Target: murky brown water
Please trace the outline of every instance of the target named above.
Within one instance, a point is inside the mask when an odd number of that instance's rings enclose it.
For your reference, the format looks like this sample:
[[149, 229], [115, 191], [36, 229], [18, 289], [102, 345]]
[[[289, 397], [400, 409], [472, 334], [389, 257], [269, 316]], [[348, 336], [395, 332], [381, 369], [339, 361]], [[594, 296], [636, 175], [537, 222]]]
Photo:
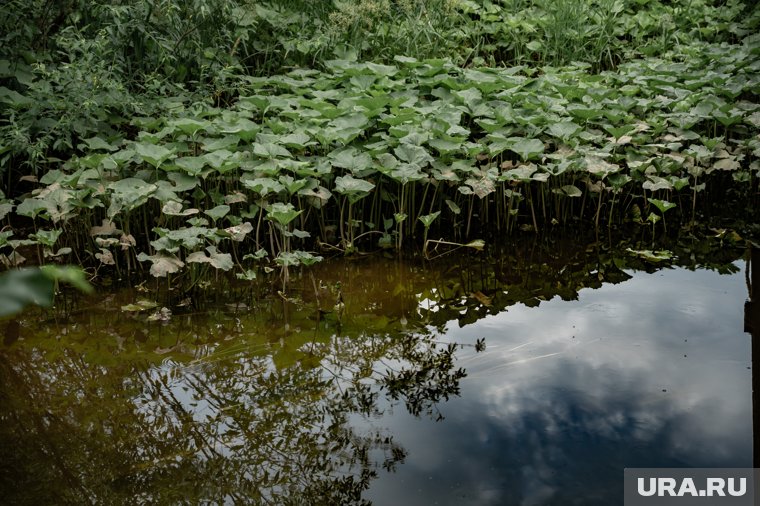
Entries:
[[[162, 295], [157, 307], [138, 312], [121, 309], [151, 295], [132, 288], [66, 302], [53, 311], [30, 311], [6, 326], [5, 342], [0, 348], [0, 497], [9, 504], [352, 504], [364, 501], [379, 505], [456, 504], [615, 504], [621, 499], [623, 467], [750, 467], [752, 463], [751, 337], [743, 332], [743, 310], [748, 293], [743, 251], [685, 240], [672, 247], [674, 262], [652, 263], [626, 250], [633, 245], [528, 240], [430, 261], [371, 257], [325, 262], [295, 281], [287, 293], [261, 301], [241, 287], [188, 305], [184, 294]], [[345, 306], [335, 308], [339, 293]]]

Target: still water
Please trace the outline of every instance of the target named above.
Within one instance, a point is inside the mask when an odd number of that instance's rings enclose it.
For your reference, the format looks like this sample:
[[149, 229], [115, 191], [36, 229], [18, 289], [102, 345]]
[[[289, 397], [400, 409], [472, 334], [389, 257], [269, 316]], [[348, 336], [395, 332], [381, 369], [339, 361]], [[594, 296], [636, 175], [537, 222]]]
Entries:
[[[184, 294], [164, 295], [158, 307], [137, 311], [122, 308], [151, 296], [135, 288], [68, 302], [54, 311], [31, 311], [7, 325], [0, 353], [0, 498], [7, 504], [162, 504], [601, 505], [621, 504], [624, 467], [751, 467], [753, 443], [751, 337], [742, 330], [748, 289], [743, 251], [685, 241], [671, 245], [673, 260], [654, 263], [631, 251], [631, 245], [542, 240], [492, 247], [487, 251], [449, 254], [431, 262], [373, 257], [325, 262], [295, 281], [287, 293], [263, 300], [244, 291], [190, 306]], [[160, 306], [171, 308], [172, 316], [161, 322]], [[334, 308], [339, 293], [346, 307]]]

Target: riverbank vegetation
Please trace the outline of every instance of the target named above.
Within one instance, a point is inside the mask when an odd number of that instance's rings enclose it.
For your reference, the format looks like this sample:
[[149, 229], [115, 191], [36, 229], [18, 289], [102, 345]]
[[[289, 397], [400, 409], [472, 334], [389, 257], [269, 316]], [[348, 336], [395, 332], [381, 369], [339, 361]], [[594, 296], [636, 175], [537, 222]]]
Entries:
[[278, 273], [285, 284], [293, 267], [313, 265], [326, 255], [415, 248], [428, 254], [454, 244], [480, 248], [490, 237], [563, 228], [643, 227], [653, 238], [686, 227], [725, 226], [725, 215], [741, 235], [755, 233], [760, 169], [760, 11], [747, 1], [578, 1], [364, 0], [360, 2], [251, 2], [240, 0], [69, 2], [15, 0], [0, 7], [3, 42], [0, 57], [0, 254], [5, 266], [66, 261], [88, 267], [93, 274], [172, 276], [194, 286], [226, 271], [248, 281]]

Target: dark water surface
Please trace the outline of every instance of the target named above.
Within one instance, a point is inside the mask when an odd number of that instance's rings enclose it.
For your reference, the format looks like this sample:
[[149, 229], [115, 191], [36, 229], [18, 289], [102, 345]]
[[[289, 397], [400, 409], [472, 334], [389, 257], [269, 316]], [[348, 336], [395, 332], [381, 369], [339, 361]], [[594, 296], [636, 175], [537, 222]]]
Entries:
[[[258, 301], [239, 293], [246, 306], [236, 307], [221, 299], [190, 307], [181, 293], [159, 300], [159, 307], [138, 313], [120, 309], [150, 295], [134, 289], [73, 301], [55, 311], [32, 311], [6, 325], [4, 345], [0, 346], [0, 504], [287, 504], [466, 505], [621, 504], [624, 467], [752, 467], [751, 337], [742, 330], [748, 290], [742, 251], [684, 241], [672, 246], [673, 262], [653, 263], [627, 250], [631, 244], [579, 246], [567, 241], [530, 241], [423, 262], [374, 257], [325, 263], [295, 282], [286, 295]], [[174, 313], [166, 323], [148, 318], [163, 305]], [[346, 304], [339, 322], [334, 306], [339, 289]]]

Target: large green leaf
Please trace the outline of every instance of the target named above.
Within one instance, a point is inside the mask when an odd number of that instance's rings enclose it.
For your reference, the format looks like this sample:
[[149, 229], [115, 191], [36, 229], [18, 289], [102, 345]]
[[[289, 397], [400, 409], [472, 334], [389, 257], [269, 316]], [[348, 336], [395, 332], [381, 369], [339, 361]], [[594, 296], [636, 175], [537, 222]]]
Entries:
[[162, 208], [162, 212], [167, 215], [176, 216], [188, 216], [193, 215], [198, 213], [200, 211], [197, 209], [191, 208], [183, 210], [183, 206], [181, 202], [173, 201], [168, 201]]
[[225, 149], [205, 153], [202, 157], [208, 165], [221, 172], [225, 172], [230, 169], [240, 164], [233, 158], [233, 153]]
[[614, 173], [620, 170], [620, 166], [615, 164], [610, 163], [596, 156], [585, 156], [586, 171], [603, 179], [605, 177], [610, 173]]
[[511, 145], [510, 149], [519, 155], [524, 160], [534, 159], [544, 152], [544, 145], [542, 141], [538, 139], [533, 139], [519, 138]]
[[55, 207], [52, 203], [42, 199], [34, 198], [30, 197], [23, 200], [21, 202], [16, 209], [16, 213], [21, 216], [26, 216], [32, 218], [36, 218], [42, 211], [48, 211], [48, 215]]
[[180, 259], [173, 255], [158, 254], [149, 256], [144, 253], [140, 253], [137, 258], [140, 262], [151, 260], [150, 274], [155, 277], [165, 277], [169, 274], [178, 272], [185, 264]]
[[303, 132], [294, 132], [294, 133], [284, 136], [280, 140], [281, 143], [288, 147], [293, 149], [300, 150], [309, 145], [314, 144], [309, 135]]
[[336, 130], [355, 130], [359, 131], [369, 123], [369, 120], [365, 114], [361, 113], [356, 113], [347, 115], [341, 116], [331, 121], [329, 125]]
[[506, 171], [499, 179], [502, 179], [508, 181], [530, 181], [532, 176], [537, 170], [536, 164], [523, 165]]
[[440, 215], [441, 211], [437, 211], [435, 212], [427, 215], [421, 216], [418, 218], [423, 224], [425, 228], [429, 228], [435, 219]]
[[228, 135], [220, 138], [206, 139], [202, 139], [202, 149], [207, 152], [215, 151], [225, 149], [232, 148], [236, 148], [240, 141], [240, 137], [233, 135]]
[[292, 252], [282, 252], [275, 258], [275, 262], [279, 265], [284, 266], [295, 266], [302, 265], [309, 266], [321, 261], [323, 257], [314, 255], [308, 252], [297, 250]]
[[677, 205], [668, 201], [652, 198], [647, 198], [648, 201], [656, 207], [663, 215], [667, 211], [673, 208], [677, 207]]
[[9, 202], [4, 202], [6, 203], [0, 203], [0, 220], [2, 220], [13, 210], [14, 206], [15, 205]]
[[464, 185], [458, 188], [459, 192], [465, 195], [475, 194], [481, 199], [492, 193], [496, 190], [495, 181], [495, 177], [486, 173], [474, 178], [467, 178]]
[[294, 206], [288, 202], [287, 204], [281, 203], [273, 203], [267, 210], [267, 219], [275, 221], [283, 226], [287, 225], [303, 212], [300, 210], [296, 211]]
[[270, 193], [278, 193], [281, 191], [285, 190], [285, 186], [278, 181], [274, 180], [275, 179], [265, 177], [265, 178], [246, 179], [242, 180], [243, 185], [247, 188], [257, 193], [263, 197], [267, 196]]
[[454, 91], [453, 94], [461, 99], [461, 101], [471, 109], [472, 109], [477, 105], [483, 100], [483, 96], [481, 92], [476, 88], [470, 88], [460, 91]]
[[555, 188], [553, 191], [558, 194], [567, 196], [572, 197], [578, 197], [582, 196], [582, 192], [579, 188], [574, 185], [566, 185], [559, 188]]
[[199, 120], [191, 118], [181, 118], [170, 121], [169, 125], [178, 129], [188, 135], [194, 136], [200, 130], [208, 129], [211, 125], [207, 120]]
[[178, 253], [180, 246], [188, 250], [195, 250], [204, 244], [207, 239], [214, 239], [216, 234], [217, 228], [210, 229], [202, 226], [192, 226], [171, 230], [157, 227], [152, 230], [159, 235], [159, 239], [151, 241], [151, 246], [158, 251], [165, 251], [171, 253]]
[[331, 164], [335, 167], [347, 169], [355, 174], [369, 168], [372, 164], [372, 160], [369, 154], [365, 152], [358, 152], [354, 147], [336, 152], [333, 152], [328, 155], [331, 160]]
[[229, 205], [223, 204], [224, 205], [219, 205], [211, 209], [203, 211], [207, 216], [211, 217], [214, 222], [222, 218], [228, 214], [231, 209]]
[[315, 183], [314, 185], [308, 185], [304, 189], [299, 190], [298, 194], [307, 197], [309, 200], [310, 204], [317, 208], [321, 208], [332, 197], [332, 193], [326, 188]]
[[57, 282], [70, 284], [77, 289], [85, 293], [93, 293], [94, 289], [87, 279], [87, 275], [80, 267], [70, 266], [44, 265], [39, 268], [45, 275]]
[[664, 189], [669, 190], [673, 189], [672, 183], [668, 180], [664, 178], [653, 175], [648, 176], [648, 180], [642, 183], [642, 187], [646, 190], [655, 191]]
[[417, 164], [411, 163], [403, 163], [398, 165], [395, 169], [390, 172], [390, 177], [395, 180], [404, 184], [414, 181], [418, 181], [425, 178], [425, 174]]
[[207, 160], [203, 157], [190, 156], [192, 157], [179, 157], [174, 160], [174, 164], [191, 176], [196, 176], [200, 175], [202, 171], [207, 164]]
[[226, 271], [232, 269], [233, 265], [232, 258], [230, 254], [218, 252], [214, 246], [210, 246], [205, 249], [209, 254], [207, 255], [203, 252], [196, 252], [189, 255], [186, 259], [186, 263], [209, 263], [212, 267]]
[[255, 138], [256, 134], [260, 131], [260, 126], [247, 118], [236, 118], [232, 121], [224, 123], [220, 126], [220, 132], [234, 134], [244, 141], [249, 141]]
[[12, 270], [0, 275], [0, 318], [21, 312], [27, 306], [32, 304], [47, 307], [52, 305], [54, 293], [54, 282], [50, 277], [46, 276], [38, 269], [32, 268], [28, 269]]
[[409, 163], [413, 163], [421, 167], [425, 167], [426, 165], [434, 160], [433, 158], [424, 147], [406, 144], [402, 144], [394, 150], [395, 155], [401, 160]]
[[270, 159], [281, 157], [288, 158], [292, 157], [291, 153], [284, 147], [274, 143], [257, 143], [253, 143], [253, 153], [263, 158], [272, 158]]
[[145, 203], [150, 196], [157, 190], [157, 186], [146, 182], [137, 178], [126, 178], [110, 184], [108, 187], [111, 191], [111, 204], [107, 212], [108, 217], [110, 220], [123, 210], [130, 211]]
[[238, 225], [226, 228], [226, 229], [217, 231], [217, 234], [224, 237], [228, 237], [234, 241], [238, 242], [242, 242], [247, 234], [253, 231], [253, 225], [249, 222], [245, 222]]
[[361, 179], [356, 178], [350, 175], [338, 176], [335, 181], [335, 191], [347, 196], [352, 203], [364, 197], [375, 187], [374, 183]]
[[173, 151], [161, 146], [145, 142], [134, 143], [135, 152], [144, 160], [155, 167], [159, 167], [162, 163], [170, 158], [174, 155]]
[[561, 121], [549, 125], [548, 130], [551, 135], [566, 141], [578, 132], [583, 127], [571, 121]]
[[301, 189], [305, 187], [308, 182], [306, 179], [295, 179], [291, 176], [287, 175], [279, 176], [279, 182], [284, 186], [287, 191], [289, 195], [291, 195], [297, 192]]
[[0, 275], [0, 317], [10, 316], [19, 313], [28, 305], [35, 305], [47, 307], [52, 305], [54, 297], [55, 282], [62, 282], [70, 284], [83, 291], [89, 293], [93, 291], [92, 287], [87, 281], [84, 273], [76, 267], [50, 265], [37, 268], [12, 270]]
[[52, 230], [38, 230], [35, 234], [30, 234], [30, 238], [37, 241], [40, 244], [47, 247], [52, 248], [59, 238], [63, 231], [59, 229]]

